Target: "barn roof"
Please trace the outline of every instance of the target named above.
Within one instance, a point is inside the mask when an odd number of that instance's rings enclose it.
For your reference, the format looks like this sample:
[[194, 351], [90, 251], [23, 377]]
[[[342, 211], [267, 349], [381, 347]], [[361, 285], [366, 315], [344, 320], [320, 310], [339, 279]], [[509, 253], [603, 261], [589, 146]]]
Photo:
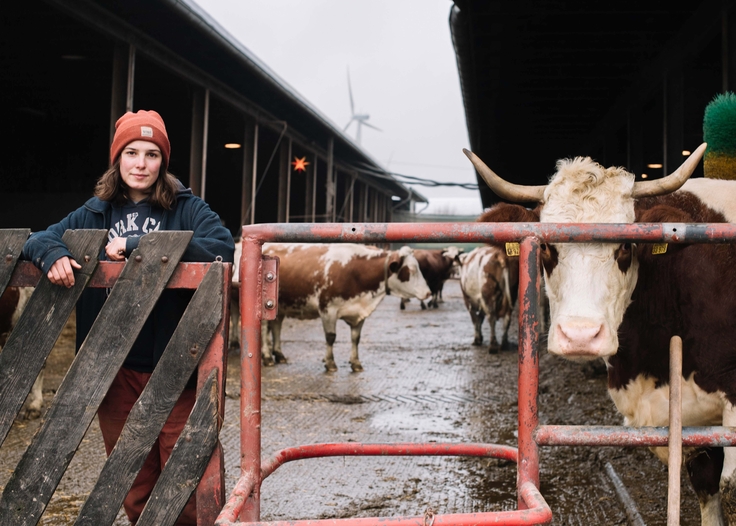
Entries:
[[[630, 156], [631, 141], [610, 139], [622, 129], [631, 129], [631, 119], [644, 115], [648, 97], [663, 105], [663, 85], [671, 79], [674, 71], [685, 71], [676, 80], [684, 84], [677, 96], [685, 95], [684, 128], [686, 146], [695, 149], [701, 129], [703, 107], [723, 88], [720, 33], [726, 10], [733, 12], [733, 3], [713, 0], [674, 3], [650, 0], [623, 0], [615, 2], [592, 0], [522, 0], [511, 2], [496, 0], [454, 0], [449, 19], [456, 53], [471, 147], [501, 176], [521, 184], [545, 184], [558, 158], [588, 154], [607, 164], [635, 165]], [[482, 185], [482, 202], [487, 206], [498, 199]]]

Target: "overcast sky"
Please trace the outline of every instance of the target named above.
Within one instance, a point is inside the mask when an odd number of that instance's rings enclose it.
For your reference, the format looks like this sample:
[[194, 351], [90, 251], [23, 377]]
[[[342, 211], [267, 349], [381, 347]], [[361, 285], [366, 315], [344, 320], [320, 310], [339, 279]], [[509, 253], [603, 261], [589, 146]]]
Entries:
[[[238, 41], [341, 130], [351, 119], [348, 79], [349, 68], [355, 112], [370, 114], [369, 122], [382, 131], [363, 127], [361, 144], [373, 158], [391, 171], [444, 182], [475, 183], [474, 172], [461, 150], [469, 145], [456, 62], [448, 23], [452, 0], [193, 0]], [[482, 210], [478, 191], [460, 188], [411, 186], [431, 200], [427, 211], [474, 215]], [[354, 122], [347, 131], [355, 138]]]

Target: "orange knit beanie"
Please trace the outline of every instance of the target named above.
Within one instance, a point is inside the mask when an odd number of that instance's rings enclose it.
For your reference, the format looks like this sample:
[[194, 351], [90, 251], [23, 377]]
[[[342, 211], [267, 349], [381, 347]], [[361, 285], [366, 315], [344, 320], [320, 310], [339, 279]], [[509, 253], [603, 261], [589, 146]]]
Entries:
[[140, 140], [148, 141], [157, 145], [161, 150], [164, 165], [168, 167], [170, 152], [170, 145], [163, 119], [156, 111], [140, 110], [136, 113], [128, 112], [118, 119], [115, 126], [116, 130], [110, 150], [110, 164], [114, 164], [124, 148], [133, 141]]

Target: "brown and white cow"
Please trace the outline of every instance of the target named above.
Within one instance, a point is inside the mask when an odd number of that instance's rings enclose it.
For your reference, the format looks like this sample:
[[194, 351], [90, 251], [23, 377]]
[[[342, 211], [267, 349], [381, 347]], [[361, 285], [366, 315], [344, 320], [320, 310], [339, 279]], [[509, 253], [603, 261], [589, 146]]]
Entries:
[[[663, 255], [650, 244], [566, 243], [542, 245], [542, 263], [551, 316], [548, 340], [549, 352], [574, 360], [604, 359], [608, 366], [608, 390], [627, 426], [668, 426], [668, 347], [671, 336], [678, 335], [683, 339], [683, 384], [682, 421], [685, 426], [736, 425], [736, 266], [736, 247], [732, 244], [669, 245]], [[697, 223], [736, 222], [736, 182], [706, 179], [687, 180], [704, 153], [705, 145], [701, 145], [674, 174], [659, 180], [635, 182], [634, 175], [621, 168], [605, 168], [585, 157], [558, 161], [556, 173], [547, 186], [523, 187], [502, 180], [470, 152], [465, 152], [492, 189], [505, 200], [539, 203], [534, 210], [507, 204], [496, 205], [482, 216], [485, 221], [538, 221], [552, 223], [619, 223], [648, 222]], [[689, 449], [684, 460], [700, 504], [702, 525], [736, 524], [736, 448]], [[655, 450], [660, 459], [666, 459], [666, 448]]]
[[[321, 319], [326, 339], [325, 367], [327, 371], [337, 371], [333, 353], [337, 320], [342, 318], [351, 328], [352, 349], [349, 362], [353, 371], [362, 371], [358, 350], [361, 330], [365, 320], [376, 308], [387, 294], [394, 294], [426, 300], [431, 294], [411, 248], [406, 246], [394, 251], [386, 251], [376, 247], [355, 244], [266, 244], [262, 254], [279, 257], [279, 290], [277, 319], [262, 325], [262, 363], [267, 366], [287, 361], [281, 349], [281, 325], [285, 317], [304, 319]], [[236, 266], [239, 261], [240, 244], [236, 243]], [[269, 346], [269, 331], [272, 340]], [[237, 330], [239, 322], [233, 324]]]
[[[423, 276], [432, 294], [431, 298], [425, 306], [424, 301], [420, 301], [420, 306], [422, 310], [428, 308], [438, 308], [441, 301], [441, 294], [445, 281], [450, 278], [455, 268], [459, 266], [460, 262], [459, 257], [462, 251], [457, 247], [451, 246], [444, 249], [413, 249], [414, 257], [416, 258]], [[401, 298], [400, 309], [404, 310], [408, 298]]]
[[[34, 289], [25, 287], [20, 288], [16, 287], [7, 287], [0, 298], [0, 352], [7, 341]], [[44, 370], [42, 369], [35, 381], [21, 411], [21, 415], [29, 419], [38, 418], [41, 414], [43, 402], [43, 392], [42, 394]]]
[[[508, 334], [512, 314], [518, 293], [518, 257], [507, 257], [505, 250], [495, 246], [480, 246], [461, 256], [460, 283], [464, 301], [474, 326], [474, 345], [481, 345], [483, 341], [482, 326], [484, 319], [489, 318], [490, 334], [489, 353], [497, 353], [500, 349], [509, 347]], [[500, 345], [496, 337], [496, 321], [503, 319], [503, 330]]]

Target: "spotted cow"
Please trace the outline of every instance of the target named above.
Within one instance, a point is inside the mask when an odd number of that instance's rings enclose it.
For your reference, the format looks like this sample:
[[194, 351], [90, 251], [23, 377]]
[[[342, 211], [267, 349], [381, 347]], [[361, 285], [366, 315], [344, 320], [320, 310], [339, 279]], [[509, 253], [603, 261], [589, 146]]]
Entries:
[[[459, 256], [461, 255], [461, 250], [457, 247], [451, 246], [443, 249], [414, 249], [414, 255], [418, 263], [423, 276], [429, 287], [432, 294], [431, 298], [425, 306], [424, 301], [420, 301], [420, 306], [422, 310], [428, 308], [438, 308], [441, 301], [441, 297], [442, 291], [445, 281], [451, 277], [460, 264]], [[410, 298], [401, 298], [400, 309], [405, 310], [405, 304]]]
[[[639, 426], [668, 426], [668, 347], [671, 336], [679, 335], [683, 342], [683, 384], [682, 421], [685, 426], [736, 425], [736, 323], [736, 246], [732, 244], [669, 244], [665, 251], [647, 243], [563, 243], [542, 245], [541, 256], [551, 316], [547, 342], [549, 352], [577, 361], [602, 359], [607, 363], [609, 392], [626, 425]], [[561, 159], [548, 185], [531, 187], [510, 184], [493, 173], [479, 158], [467, 152], [479, 172], [496, 194], [509, 201], [538, 203], [533, 210], [510, 204], [498, 204], [483, 215], [483, 220], [559, 223], [631, 223], [635, 222], [702, 223], [736, 222], [736, 182], [701, 178], [688, 180], [706, 148], [704, 143], [672, 174], [662, 179], [636, 182], [634, 175], [619, 167], [605, 168], [588, 158]], [[685, 451], [685, 464], [699, 501], [703, 525], [736, 524], [736, 448], [691, 448]], [[666, 448], [654, 449], [659, 458], [666, 462]]]
[[[512, 318], [512, 314], [518, 293], [518, 257], [508, 257], [504, 249], [497, 246], [485, 246], [476, 247], [471, 252], [461, 255], [460, 283], [465, 306], [469, 313], [474, 326], [474, 346], [483, 344], [482, 326], [484, 319], [488, 318], [490, 329], [489, 353], [497, 353], [500, 349], [509, 347], [508, 333]], [[496, 337], [496, 321], [503, 319], [503, 329], [500, 345]]]
[[[366, 318], [373, 312], [388, 293], [425, 300], [432, 295], [410, 247], [389, 251], [370, 246], [355, 244], [268, 244], [263, 245], [263, 254], [279, 258], [279, 281], [278, 314], [276, 319], [262, 324], [262, 361], [265, 366], [288, 361], [281, 349], [281, 327], [284, 318], [321, 319], [326, 339], [325, 367], [327, 371], [337, 371], [333, 353], [337, 320], [341, 319], [350, 326], [352, 346], [349, 362], [353, 371], [363, 371], [358, 352], [361, 330]], [[236, 243], [236, 265], [239, 261], [240, 243]], [[239, 322], [230, 325], [237, 329]]]

